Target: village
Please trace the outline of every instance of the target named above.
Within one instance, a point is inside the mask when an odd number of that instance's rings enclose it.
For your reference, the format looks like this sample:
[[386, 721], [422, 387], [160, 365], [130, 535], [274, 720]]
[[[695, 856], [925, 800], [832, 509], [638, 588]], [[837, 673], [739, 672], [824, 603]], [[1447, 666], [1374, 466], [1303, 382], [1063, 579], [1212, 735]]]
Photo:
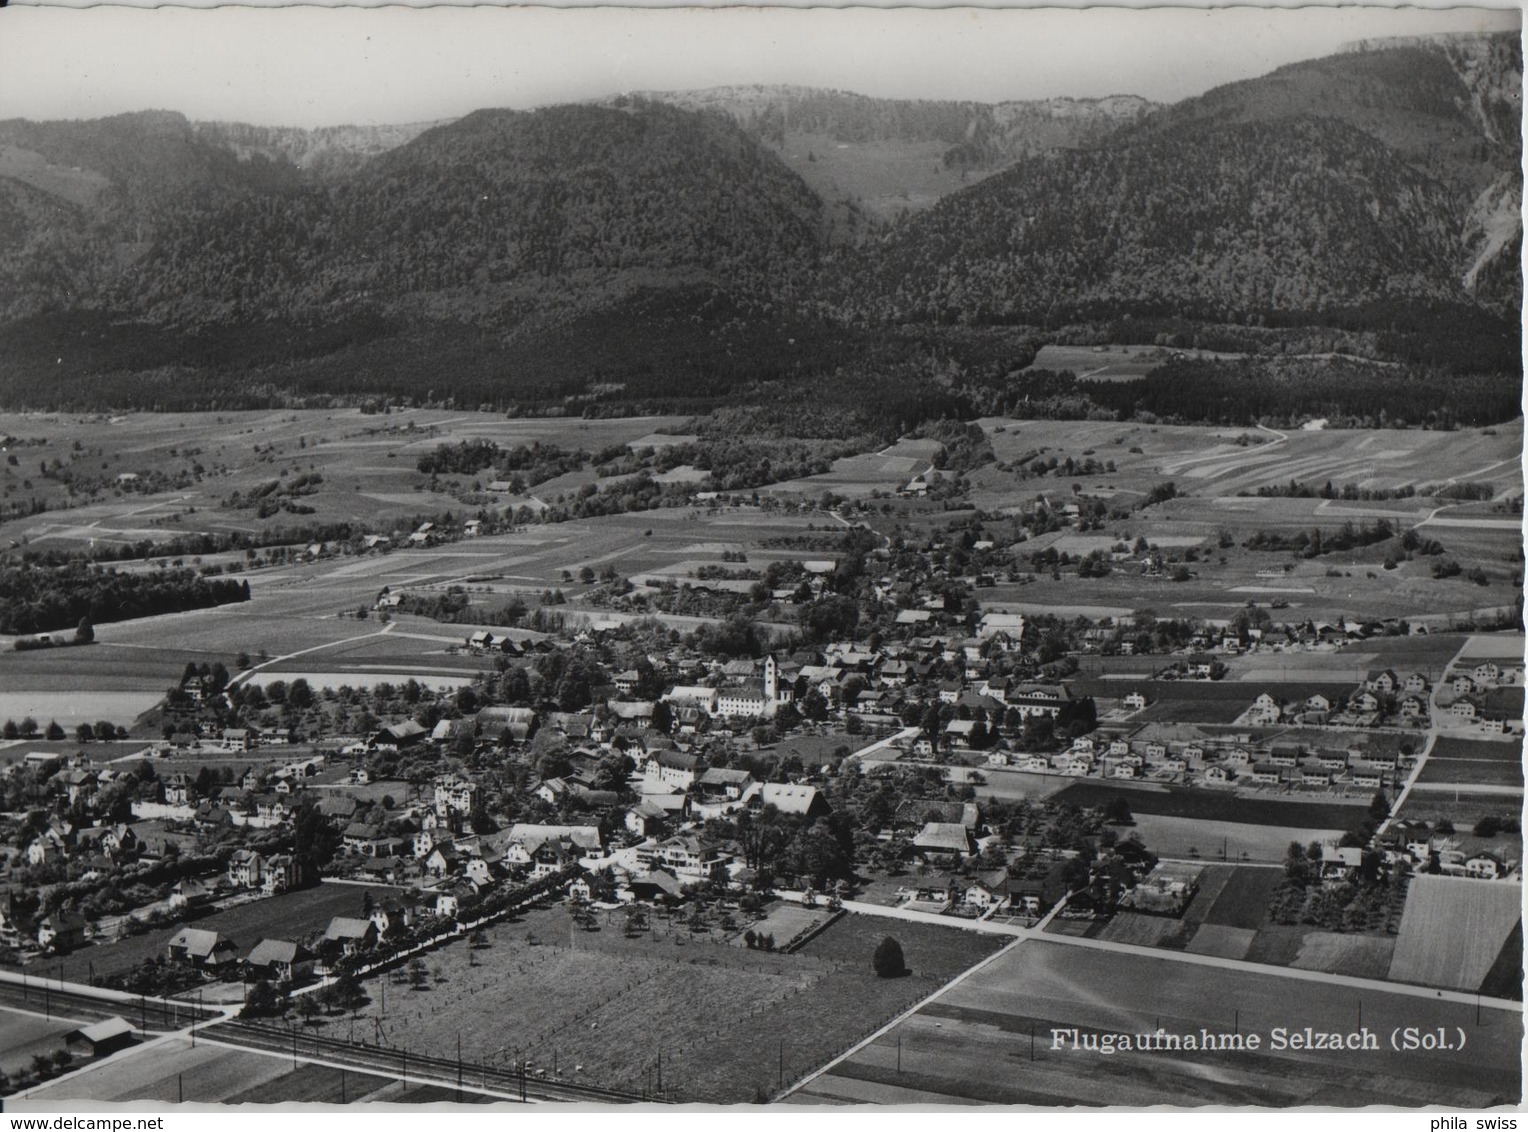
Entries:
[[[973, 616], [972, 635], [928, 631], [956, 620], [940, 609], [901, 609], [882, 633], [756, 658], [707, 655], [704, 648], [612, 626], [550, 636], [480, 629], [461, 639], [460, 652], [493, 660], [493, 670], [453, 694], [418, 686], [312, 689], [301, 679], [262, 685], [192, 663], [166, 698], [162, 739], [99, 763], [90, 751], [26, 753], [6, 769], [7, 789], [26, 810], [7, 819], [9, 894], [0, 909], [0, 939], [25, 966], [151, 930], [166, 934], [161, 956], [105, 980], [125, 988], [182, 989], [206, 978], [289, 982], [371, 949], [416, 923], [451, 925], [479, 918], [494, 894], [553, 878], [566, 899], [606, 907], [717, 902], [729, 912], [706, 930], [790, 945], [759, 929], [779, 888], [797, 900], [836, 902], [854, 895], [933, 914], [1033, 921], [1059, 903], [1066, 918], [1107, 917], [1115, 908], [1181, 908], [1193, 894], [1128, 829], [1133, 795], [1118, 794], [1092, 808], [1040, 801], [1016, 822], [1010, 794], [983, 789], [1012, 776], [1165, 784], [1234, 796], [1358, 797], [1380, 820], [1416, 765], [1432, 726], [1489, 734], [1521, 733], [1521, 710], [1492, 706], [1522, 688], [1521, 666], [1487, 661], [1438, 674], [1374, 670], [1352, 691], [1292, 698], [1215, 680], [1218, 690], [1246, 689], [1242, 713], [1216, 737], [1180, 738], [1181, 725], [1138, 719], [1154, 699], [1123, 679], [1113, 700], [1075, 691], [1078, 658], [1130, 639], [1118, 626], [1046, 629], [1045, 642], [1072, 632], [1077, 649], [1043, 664], [1019, 614]], [[1333, 840], [1318, 852], [1324, 876], [1348, 877], [1377, 849], [1385, 868], [1516, 880], [1519, 862], [1499, 848], [1463, 846], [1447, 827], [1398, 821], [1368, 843]], [[302, 938], [230, 938], [188, 925], [212, 911], [316, 885], [321, 877], [395, 886], [362, 915], [339, 916]], [[1213, 681], [1227, 661], [1261, 652], [1334, 649], [1385, 627], [1299, 625], [1194, 636], [1145, 683], [1154, 689]], [[369, 723], [367, 734], [335, 732], [336, 723]], [[821, 578], [838, 564], [806, 563]]]

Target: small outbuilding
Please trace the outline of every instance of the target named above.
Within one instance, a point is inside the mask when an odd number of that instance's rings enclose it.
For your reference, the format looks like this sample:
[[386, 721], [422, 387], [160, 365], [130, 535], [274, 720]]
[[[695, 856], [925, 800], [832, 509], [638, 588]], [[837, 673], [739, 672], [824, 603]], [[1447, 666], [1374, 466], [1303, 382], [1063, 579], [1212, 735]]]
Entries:
[[101, 1058], [137, 1043], [132, 1026], [122, 1017], [114, 1016], [102, 1021], [68, 1032], [63, 1038], [70, 1052], [92, 1058]]

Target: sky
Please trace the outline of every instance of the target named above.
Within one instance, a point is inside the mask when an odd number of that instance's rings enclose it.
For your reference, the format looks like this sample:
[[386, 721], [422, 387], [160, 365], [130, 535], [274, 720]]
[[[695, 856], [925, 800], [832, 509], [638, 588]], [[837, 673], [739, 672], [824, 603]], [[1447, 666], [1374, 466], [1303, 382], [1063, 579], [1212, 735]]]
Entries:
[[1325, 55], [1356, 39], [1455, 31], [1518, 29], [1522, 18], [1518, 8], [971, 9], [687, 8], [155, 8], [31, 6], [15, 0], [0, 12], [0, 118], [90, 118], [143, 109], [178, 110], [191, 119], [297, 126], [423, 122], [456, 117], [482, 107], [523, 108], [641, 90], [673, 90], [737, 84], [802, 84], [886, 97], [998, 100], [1136, 94], [1158, 101], [1173, 101], [1295, 61]]

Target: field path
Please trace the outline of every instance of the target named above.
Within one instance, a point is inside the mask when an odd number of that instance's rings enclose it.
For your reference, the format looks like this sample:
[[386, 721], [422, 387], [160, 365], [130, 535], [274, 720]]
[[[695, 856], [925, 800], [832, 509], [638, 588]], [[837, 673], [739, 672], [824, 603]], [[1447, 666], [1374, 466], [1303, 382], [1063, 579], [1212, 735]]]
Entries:
[[[1440, 734], [1439, 721], [1442, 716], [1436, 699], [1441, 686], [1441, 679], [1434, 684], [1430, 694], [1429, 713], [1429, 724], [1426, 742], [1404, 786], [1391, 805], [1389, 816], [1376, 828], [1375, 839], [1380, 838], [1402, 810], [1404, 804], [1414, 789]], [[1471, 638], [1467, 637], [1457, 651], [1441, 669], [1440, 673], [1446, 673], [1457, 664], [1468, 649]]]
[[279, 656], [273, 657], [238, 673], [229, 682], [229, 688], [246, 682], [258, 671], [278, 663], [288, 661], [294, 658], [350, 644], [358, 641], [386, 635], [397, 628], [398, 622], [390, 622], [380, 630], [318, 645]]

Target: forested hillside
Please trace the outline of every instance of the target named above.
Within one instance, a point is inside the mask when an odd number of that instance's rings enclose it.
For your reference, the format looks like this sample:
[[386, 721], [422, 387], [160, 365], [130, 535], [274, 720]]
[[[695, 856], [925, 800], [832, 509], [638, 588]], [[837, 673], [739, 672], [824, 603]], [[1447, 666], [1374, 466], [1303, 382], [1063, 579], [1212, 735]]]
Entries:
[[1232, 321], [1275, 312], [1310, 312], [1360, 305], [1383, 297], [1443, 300], [1461, 295], [1452, 270], [1462, 224], [1445, 187], [1421, 174], [1369, 135], [1336, 120], [1303, 117], [1271, 122], [1195, 123], [1126, 138], [1113, 145], [1027, 162], [941, 204], [891, 234], [882, 245], [846, 259], [831, 300], [845, 317], [949, 322], [1058, 324], [1122, 311]]
[[914, 427], [921, 418], [1021, 404], [1055, 414], [1209, 413], [1148, 379], [1125, 391], [1018, 387], [1013, 378], [1044, 341], [1192, 346], [1272, 357], [1347, 354], [1404, 366], [1359, 371], [1371, 402], [1317, 403], [1311, 372], [1259, 369], [1266, 411], [1282, 419], [1374, 413], [1446, 425], [1454, 417], [1430, 398], [1409, 414], [1404, 400], [1445, 376], [1470, 392], [1456, 418], [1478, 420], [1512, 407], [1519, 387], [1521, 49], [1512, 36], [1413, 42], [1294, 65], [1163, 109], [1130, 97], [989, 105], [891, 100], [800, 88], [737, 87], [524, 111], [483, 110], [442, 125], [305, 131], [210, 123], [155, 111], [90, 122], [0, 122], [0, 404], [46, 407], [226, 408], [387, 400], [541, 412], [704, 412], [722, 405], [826, 410], [856, 434]]

